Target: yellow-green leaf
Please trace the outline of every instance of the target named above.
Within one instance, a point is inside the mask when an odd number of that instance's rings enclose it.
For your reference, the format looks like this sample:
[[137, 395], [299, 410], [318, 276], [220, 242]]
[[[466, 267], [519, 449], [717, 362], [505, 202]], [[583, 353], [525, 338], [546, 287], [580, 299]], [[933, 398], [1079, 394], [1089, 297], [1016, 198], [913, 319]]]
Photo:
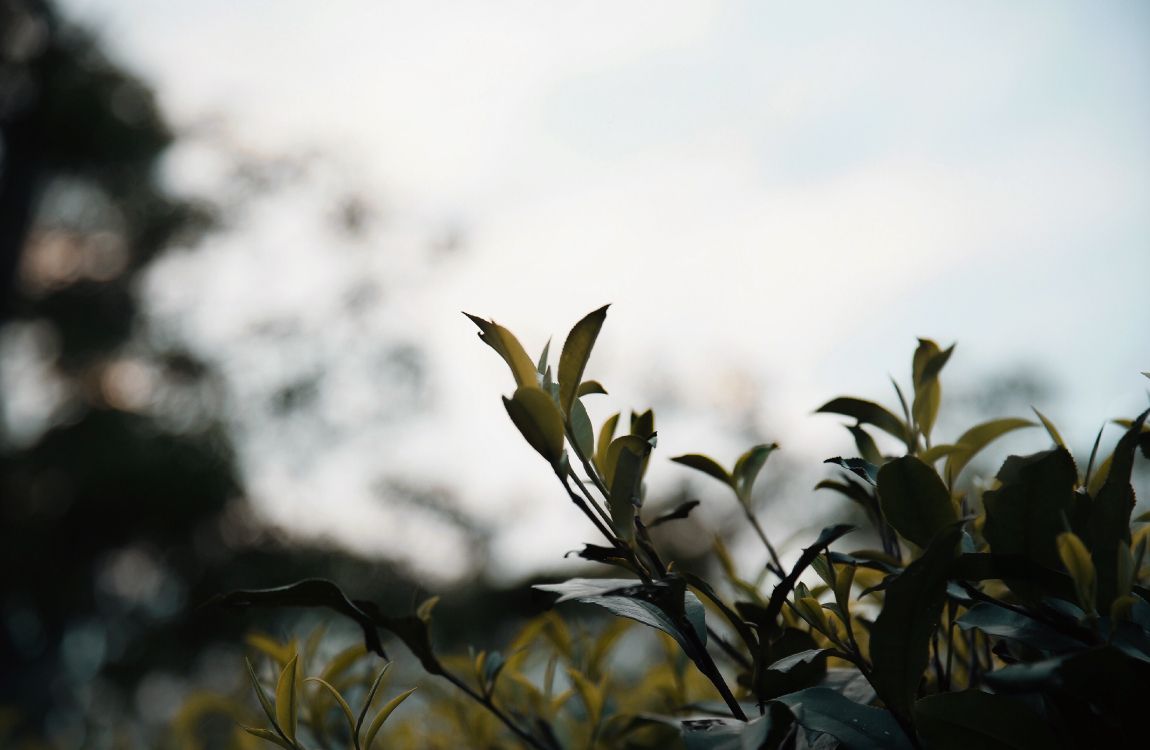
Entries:
[[913, 360], [913, 376], [915, 391], [911, 410], [914, 420], [923, 436], [928, 439], [937, 416], [941, 398], [941, 387], [938, 380], [938, 374], [953, 352], [954, 346], [942, 351], [934, 341], [927, 339], [920, 339]]
[[304, 681], [315, 683], [319, 685], [329, 693], [336, 702], [344, 715], [347, 721], [349, 729], [354, 733], [356, 725], [356, 720], [351, 708], [345, 699], [334, 686], [321, 678], [315, 677], [309, 677]]
[[1059, 557], [1074, 582], [1080, 605], [1089, 613], [1095, 613], [1096, 585], [1096, 574], [1094, 565], [1087, 549], [1079, 537], [1070, 531], [1059, 534], [1056, 541]]
[[595, 456], [595, 464], [603, 475], [609, 447], [613, 440], [620, 414], [616, 413], [605, 421], [600, 430], [597, 441]]
[[563, 420], [558, 408], [550, 396], [535, 385], [518, 387], [511, 399], [503, 398], [507, 412], [528, 443], [547, 460], [554, 465], [562, 457], [564, 441], [564, 431]]
[[572, 329], [565, 340], [560, 358], [559, 369], [560, 405], [564, 414], [569, 414], [571, 405], [580, 386], [583, 373], [595, 342], [606, 316], [608, 304], [583, 317]]
[[415, 692], [417, 688], [414, 687], [397, 696], [383, 706], [370, 725], [364, 743], [364, 750], [370, 750], [377, 735], [385, 722], [398, 706], [404, 702], [409, 696]]
[[294, 742], [297, 723], [296, 677], [297, 673], [298, 655], [293, 655], [280, 674], [276, 689], [276, 717], [280, 729], [288, 739]]
[[605, 697], [599, 687], [593, 683], [580, 672], [574, 669], [568, 669], [568, 673], [574, 686], [585, 706], [588, 714], [588, 723], [593, 727], [598, 726], [602, 713]]
[[470, 319], [478, 326], [481, 332], [479, 337], [500, 355], [512, 371], [517, 387], [537, 386], [536, 367], [517, 338], [507, 329], [493, 321], [489, 321], [464, 313]]
[[240, 724], [241, 728], [248, 733], [258, 738], [274, 744], [287, 750], [296, 750], [294, 745], [285, 740], [273, 731], [268, 729], [250, 727]]
[[258, 699], [269, 721], [274, 724], [276, 723], [276, 713], [273, 705], [263, 688], [250, 661], [245, 656], [245, 662], [249, 676]]
[[391, 666], [390, 661], [380, 670], [366, 696], [355, 726], [355, 735], [358, 736], [368, 713], [374, 701], [375, 697], [384, 678]]
[[581, 383], [577, 391], [576, 396], [580, 398], [584, 396], [597, 394], [602, 395], [607, 395], [607, 391], [601, 383], [595, 380], [588, 380]]
[[1055, 444], [1061, 447], [1065, 447], [1065, 444], [1060, 434], [1053, 423], [1044, 415], [1035, 408], [1031, 408], [1038, 417]]
[[1026, 427], [1036, 426], [1033, 422], [1019, 418], [1005, 418], [985, 422], [969, 429], [960, 436], [955, 447], [959, 449], [948, 455], [944, 470], [944, 474], [952, 485], [962, 471], [975, 455], [992, 442], [1008, 432]]

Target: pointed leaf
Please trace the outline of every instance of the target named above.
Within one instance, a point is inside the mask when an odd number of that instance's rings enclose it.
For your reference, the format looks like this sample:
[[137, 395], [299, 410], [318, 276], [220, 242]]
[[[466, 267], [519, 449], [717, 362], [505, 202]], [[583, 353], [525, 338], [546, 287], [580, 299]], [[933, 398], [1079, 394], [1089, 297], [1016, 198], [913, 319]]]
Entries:
[[651, 529], [670, 521], [684, 519], [688, 518], [691, 511], [700, 504], [700, 500], [690, 500], [682, 503], [672, 510], [662, 514], [646, 524], [647, 528]]
[[909, 430], [904, 422], [884, 407], [870, 401], [849, 397], [840, 397], [828, 402], [818, 409], [815, 413], [833, 413], [851, 417], [864, 424], [871, 424], [904, 442], [909, 442]]
[[388, 663], [380, 670], [372, 684], [366, 696], [362, 707], [354, 728], [354, 735], [359, 736], [367, 715], [370, 710], [380, 686], [385, 676], [391, 667], [391, 663]]
[[298, 655], [294, 655], [281, 672], [276, 689], [276, 717], [279, 728], [289, 740], [294, 742], [296, 734], [297, 720], [297, 706], [296, 683]]
[[883, 464], [883, 457], [875, 442], [873, 437], [861, 426], [847, 425], [847, 429], [849, 430], [853, 437], [861, 458], [870, 463], [877, 465]]
[[959, 519], [947, 488], [932, 468], [914, 456], [905, 456], [888, 462], [879, 470], [877, 481], [879, 500], [885, 518], [901, 535], [921, 548], [927, 547], [938, 532]]
[[595, 380], [588, 380], [581, 383], [576, 393], [576, 398], [581, 398], [588, 395], [607, 395], [608, 392], [600, 382]]
[[607, 461], [607, 454], [610, 446], [613, 441], [620, 414], [616, 413], [605, 421], [601, 428], [597, 439], [595, 457], [595, 463], [601, 474], [605, 474], [604, 468]]
[[1086, 547], [1078, 536], [1070, 532], [1064, 532], [1057, 535], [1056, 542], [1059, 557], [1074, 583], [1078, 596], [1079, 603], [1086, 612], [1096, 612], [1097, 584], [1094, 564]]
[[250, 727], [242, 724], [239, 726], [246, 732], [258, 738], [274, 744], [287, 750], [296, 750], [294, 745], [281, 737], [273, 731], [268, 729]]
[[1114, 599], [1123, 593], [1117, 590], [1116, 561], [1121, 543], [1131, 544], [1130, 520], [1135, 504], [1135, 498], [1131, 480], [1135, 453], [1142, 438], [1142, 425], [1150, 414], [1148, 409], [1138, 416], [1120, 440], [1111, 457], [1111, 462], [1104, 482], [1094, 497], [1090, 510], [1089, 529], [1094, 566], [1098, 575], [1098, 606], [1100, 612], [1108, 612]]
[[837, 465], [847, 470], [861, 478], [869, 484], [876, 485], [878, 473], [878, 467], [871, 463], [859, 458], [850, 458], [835, 457], [824, 460], [824, 463]]
[[501, 356], [512, 371], [517, 387], [521, 388], [527, 386], [537, 387], [536, 367], [517, 338], [507, 329], [493, 321], [489, 321], [464, 313], [481, 331], [480, 338]]
[[304, 682], [310, 682], [318, 684], [330, 694], [343, 713], [348, 724], [349, 730], [354, 734], [356, 731], [356, 719], [349, 704], [336, 688], [326, 681], [320, 678], [314, 677], [307, 677]]
[[530, 445], [553, 465], [557, 464], [563, 453], [564, 437], [563, 420], [558, 408], [550, 396], [538, 387], [531, 385], [518, 388], [511, 399], [503, 398], [507, 411], [513, 422]]
[[548, 366], [549, 351], [551, 340], [548, 339], [536, 364], [536, 370], [538, 375], [542, 377], [546, 373]]
[[770, 454], [779, 447], [777, 443], [757, 445], [748, 450], [737, 460], [732, 475], [737, 492], [745, 503], [749, 501], [752, 493], [753, 487], [758, 475]]
[[572, 435], [581, 455], [589, 460], [594, 454], [595, 447], [594, 430], [588, 414], [580, 399], [576, 398], [572, 403], [569, 419]]
[[383, 706], [379, 712], [372, 721], [367, 732], [364, 743], [364, 750], [371, 750], [375, 739], [384, 724], [389, 717], [395, 710], [401, 704], [417, 690], [413, 687], [395, 697]]
[[674, 457], [669, 460], [701, 472], [716, 479], [733, 488], [735, 487], [734, 479], [724, 468], [711, 458], [700, 454], [688, 454]]
[[1064, 442], [1060, 434], [1054, 424], [1044, 415], [1033, 406], [1032, 409], [1039, 419], [1051, 438], [1054, 442], [1056, 446], [1062, 447], [1066, 447]]
[[915, 388], [913, 403], [911, 410], [914, 420], [923, 436], [929, 438], [938, 412], [941, 400], [941, 388], [938, 378], [939, 373], [953, 352], [954, 346], [942, 351], [934, 341], [920, 338], [913, 360], [913, 377]]
[[844, 750], [911, 750], [913, 746], [889, 711], [862, 705], [854, 702], [832, 689], [823, 687], [814, 687], [779, 697], [777, 702], [787, 706], [799, 724], [809, 731], [827, 734], [837, 739]]
[[268, 719], [274, 726], [277, 722], [275, 709], [272, 702], [264, 690], [250, 661], [245, 656], [245, 662], [250, 679], [260, 704], [264, 712]]
[[583, 317], [572, 329], [564, 342], [559, 367], [560, 405], [564, 414], [568, 414], [582, 380], [583, 373], [595, 342], [606, 316], [608, 306], [606, 305]]
[[1018, 429], [1035, 426], [1033, 422], [1019, 418], [1005, 418], [986, 422], [969, 429], [957, 441], [958, 450], [947, 457], [944, 474], [952, 484], [972, 458], [989, 444], [1003, 435]]

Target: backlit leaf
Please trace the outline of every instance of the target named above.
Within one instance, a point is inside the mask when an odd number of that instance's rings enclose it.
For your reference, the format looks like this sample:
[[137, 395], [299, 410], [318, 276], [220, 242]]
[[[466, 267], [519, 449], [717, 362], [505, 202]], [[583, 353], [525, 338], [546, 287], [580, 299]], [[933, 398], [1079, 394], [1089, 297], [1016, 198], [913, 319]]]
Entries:
[[1003, 435], [1018, 429], [1035, 426], [1033, 422], [1019, 418], [1005, 418], [985, 422], [969, 429], [959, 438], [956, 444], [958, 449], [947, 457], [944, 474], [952, 484], [972, 458], [989, 444]]
[[513, 422], [530, 445], [554, 466], [563, 454], [564, 436], [563, 420], [558, 408], [550, 396], [538, 387], [532, 385], [519, 387], [510, 399], [503, 399], [507, 411]]
[[373, 719], [368, 729], [364, 742], [364, 750], [371, 750], [374, 742], [378, 734], [386, 721], [396, 708], [418, 689], [413, 687], [395, 697], [383, 706]]
[[871, 424], [904, 442], [909, 443], [909, 431], [905, 422], [880, 405], [870, 401], [849, 397], [839, 397], [828, 402], [818, 409], [815, 413], [833, 413], [851, 417], [864, 424]]
[[744, 502], [748, 502], [758, 475], [770, 454], [779, 447], [776, 443], [756, 445], [747, 451], [737, 460], [732, 475], [737, 492]]
[[297, 675], [298, 655], [293, 655], [282, 671], [277, 682], [275, 703], [277, 723], [280, 729], [289, 740], [295, 741], [298, 714], [297, 707], [296, 682]]
[[608, 306], [604, 306], [583, 317], [570, 331], [564, 343], [560, 358], [559, 368], [560, 404], [564, 414], [568, 414], [582, 381], [583, 372], [607, 313]]
[[480, 338], [500, 355], [512, 371], [517, 387], [533, 386], [537, 387], [536, 367], [517, 338], [507, 329], [496, 323], [464, 313], [480, 330]]
[[1070, 532], [1063, 532], [1057, 536], [1056, 541], [1059, 557], [1074, 582], [1080, 604], [1087, 612], [1094, 612], [1097, 595], [1097, 584], [1094, 564], [1086, 547], [1078, 536]]
[[688, 454], [674, 457], [670, 460], [708, 475], [733, 488], [735, 486], [733, 478], [722, 466], [708, 456], [697, 454]]

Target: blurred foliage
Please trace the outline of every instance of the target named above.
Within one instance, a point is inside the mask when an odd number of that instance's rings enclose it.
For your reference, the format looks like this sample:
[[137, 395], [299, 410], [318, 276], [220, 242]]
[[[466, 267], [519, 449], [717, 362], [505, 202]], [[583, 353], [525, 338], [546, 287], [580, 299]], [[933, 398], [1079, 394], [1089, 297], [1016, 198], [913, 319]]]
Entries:
[[[650, 529], [688, 519], [696, 501], [652, 515], [646, 505], [645, 473], [658, 440], [653, 411], [633, 412], [622, 435], [617, 413], [595, 431], [582, 400], [607, 390], [583, 374], [608, 309], [587, 314], [568, 334], [555, 370], [547, 349], [533, 360], [508, 328], [468, 315], [511, 372], [516, 388], [504, 401], [509, 417], [606, 544], [586, 544], [578, 556], [628, 577], [579, 578], [534, 586], [564, 600], [592, 604], [622, 619], [579, 638], [553, 612], [532, 621], [503, 649], [451, 654], [432, 635], [437, 596], [405, 615], [369, 600], [349, 598], [334, 582], [313, 578], [275, 589], [235, 591], [220, 598], [225, 607], [327, 608], [355, 622], [363, 630], [363, 652], [390, 659], [380, 632], [403, 644], [433, 685], [455, 688], [445, 696], [432, 689], [413, 730], [402, 718], [384, 728], [383, 742], [419, 747], [640, 748], [676, 747], [763, 750], [833, 747], [861, 749], [1002, 747], [1023, 749], [1138, 745], [1142, 733], [1140, 685], [1150, 676], [1150, 590], [1145, 585], [1150, 513], [1137, 517], [1131, 478], [1137, 454], [1150, 459], [1149, 411], [1119, 423], [1125, 432], [1107, 457], [1096, 446], [1081, 472], [1054, 424], [1035, 409], [1036, 420], [1008, 417], [975, 424], [949, 443], [934, 439], [942, 401], [941, 373], [954, 350], [920, 338], [905, 391], [896, 381], [896, 409], [859, 397], [836, 397], [817, 411], [846, 416], [859, 456], [829, 458], [840, 476], [819, 483], [864, 509], [882, 549], [830, 550], [855, 529], [844, 524], [829, 526], [787, 566], [752, 509], [750, 497], [777, 443], [752, 446], [729, 467], [701, 453], [671, 459], [724, 485], [762, 544], [763, 570], [750, 578], [742, 575], [721, 538], [714, 543], [718, 573], [704, 578], [679, 567], [656, 542]], [[364, 747], [350, 706], [364, 691], [367, 675], [346, 690], [322, 683], [307, 703], [293, 686], [300, 658], [294, 645], [263, 644], [279, 666], [274, 703], [252, 674], [267, 725], [243, 732], [287, 749]], [[1012, 431], [1042, 427], [1052, 448], [1006, 459], [990, 487], [959, 482], [974, 457]], [[660, 653], [616, 647], [622, 621], [645, 624], [663, 647]], [[325, 717], [339, 706], [348, 728], [329, 736]], [[898, 441], [894, 455], [878, 449], [878, 430]], [[301, 704], [312, 719], [300, 723]]]

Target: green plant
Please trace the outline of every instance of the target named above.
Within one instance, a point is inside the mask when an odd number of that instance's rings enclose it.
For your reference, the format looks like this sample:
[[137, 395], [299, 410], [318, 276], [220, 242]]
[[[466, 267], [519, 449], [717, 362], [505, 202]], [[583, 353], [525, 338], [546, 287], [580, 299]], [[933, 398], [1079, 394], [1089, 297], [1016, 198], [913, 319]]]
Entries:
[[[1150, 591], [1141, 585], [1150, 526], [1132, 530], [1134, 502], [1131, 475], [1137, 451], [1150, 457], [1147, 411], [1130, 421], [1111, 455], [1094, 466], [1099, 441], [1081, 474], [1053, 424], [1036, 412], [1054, 447], [1031, 455], [1008, 457], [987, 492], [959, 481], [973, 457], [1005, 433], [1038, 424], [1010, 417], [975, 425], [949, 444], [931, 442], [941, 400], [940, 373], [954, 351], [921, 339], [913, 358], [910, 402], [896, 382], [900, 415], [870, 400], [837, 397], [818, 410], [848, 417], [859, 457], [827, 459], [841, 474], [818, 484], [863, 507], [882, 549], [841, 552], [829, 549], [854, 528], [830, 525], [787, 567], [754, 513], [753, 488], [776, 444], [753, 446], [728, 469], [706, 455], [690, 454], [671, 459], [726, 485], [764, 549], [764, 570], [753, 582], [742, 577], [720, 541], [715, 547], [722, 582], [679, 571], [659, 550], [649, 529], [689, 517], [694, 501], [655, 516], [646, 511], [644, 478], [658, 440], [653, 412], [632, 413], [627, 432], [618, 435], [619, 413], [594, 430], [583, 400], [606, 390], [583, 374], [606, 315], [606, 306], [582, 318], [568, 334], [554, 371], [547, 350], [534, 362], [511, 331], [491, 321], [469, 316], [512, 372], [516, 389], [503, 403], [525, 440], [547, 462], [568, 499], [602, 537], [578, 553], [627, 577], [581, 578], [539, 587], [661, 632], [677, 686], [670, 701], [657, 699], [661, 663], [630, 679], [610, 675], [605, 665], [610, 646], [592, 638], [594, 657], [572, 655], [578, 650], [555, 616], [528, 625], [507, 658], [493, 651], [462, 660], [437, 654], [430, 633], [432, 601], [406, 617], [383, 613], [370, 602], [350, 599], [332, 582], [313, 580], [278, 589], [229, 593], [223, 603], [238, 606], [322, 606], [348, 616], [363, 629], [365, 649], [386, 658], [379, 629], [405, 644], [428, 675], [450, 682], [485, 717], [493, 745], [511, 738], [528, 747], [663, 747], [678, 741], [691, 748], [789, 748], [808, 736], [846, 748], [1062, 747], [1136, 743], [1141, 686], [1150, 675]], [[279, 705], [261, 698], [273, 729], [256, 731], [266, 740], [296, 748]], [[876, 428], [899, 440], [900, 455], [884, 455], [871, 432]], [[542, 653], [548, 661], [541, 680], [530, 679], [529, 661]], [[554, 696], [559, 659], [565, 660], [567, 690]], [[335, 686], [323, 692], [353, 718]], [[291, 679], [293, 661], [284, 664], [277, 695]], [[547, 628], [552, 634], [545, 655], [535, 637]], [[354, 724], [349, 746], [360, 747]]]

